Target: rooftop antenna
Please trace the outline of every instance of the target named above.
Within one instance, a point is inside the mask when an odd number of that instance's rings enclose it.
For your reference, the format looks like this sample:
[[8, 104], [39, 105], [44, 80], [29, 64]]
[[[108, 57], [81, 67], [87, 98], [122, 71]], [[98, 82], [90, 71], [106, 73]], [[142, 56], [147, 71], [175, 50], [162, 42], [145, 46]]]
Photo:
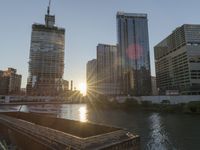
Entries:
[[49, 15], [50, 14], [50, 10], [51, 0], [49, 0], [49, 6], [48, 4], [47, 14]]

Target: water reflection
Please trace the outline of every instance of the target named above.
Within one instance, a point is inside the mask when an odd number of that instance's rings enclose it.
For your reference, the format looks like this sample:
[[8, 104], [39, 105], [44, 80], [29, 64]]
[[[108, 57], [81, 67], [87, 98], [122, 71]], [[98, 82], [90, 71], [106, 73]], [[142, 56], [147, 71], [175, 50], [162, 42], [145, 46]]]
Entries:
[[[135, 134], [139, 134], [141, 138], [141, 150], [176, 150], [174, 149], [182, 150], [198, 150], [200, 146], [200, 134], [199, 130], [200, 122], [200, 115], [171, 114], [165, 113], [140, 112], [134, 111], [108, 110], [94, 110], [88, 109], [87, 105], [83, 104], [63, 104], [58, 106], [52, 105], [51, 108], [54, 109], [59, 109], [57, 117], [68, 119], [81, 121], [85, 122], [90, 121], [94, 122], [99, 123], [107, 124], [111, 126], [118, 126], [124, 128], [126, 128]], [[24, 105], [21, 108], [21, 105], [17, 106], [8, 106], [0, 105], [0, 112], [13, 111], [23, 111], [28, 112], [32, 106], [28, 106]], [[46, 109], [50, 107], [45, 105], [44, 108]], [[40, 108], [43, 106], [34, 106]]]
[[87, 122], [88, 121], [87, 118], [87, 110], [86, 106], [83, 106], [79, 108], [79, 117], [81, 122]]
[[88, 120], [88, 116], [87, 105], [83, 104], [64, 104], [62, 105], [61, 106], [60, 111], [58, 115], [57, 116], [57, 117], [62, 118], [74, 120], [77, 120], [83, 122], [87, 122]]
[[171, 143], [168, 137], [167, 133], [164, 128], [162, 119], [159, 113], [153, 113], [149, 118], [150, 131], [149, 135], [149, 137], [150, 135], [149, 140], [147, 144], [147, 149], [151, 150], [154, 149], [168, 150], [169, 148], [174, 150], [175, 148], [171, 146]]
[[19, 105], [15, 106], [16, 105], [11, 106], [13, 105], [9, 106], [4, 105], [6, 106], [1, 106], [0, 104], [1, 108], [0, 106], [0, 112], [13, 112], [22, 111], [23, 107], [23, 105]]

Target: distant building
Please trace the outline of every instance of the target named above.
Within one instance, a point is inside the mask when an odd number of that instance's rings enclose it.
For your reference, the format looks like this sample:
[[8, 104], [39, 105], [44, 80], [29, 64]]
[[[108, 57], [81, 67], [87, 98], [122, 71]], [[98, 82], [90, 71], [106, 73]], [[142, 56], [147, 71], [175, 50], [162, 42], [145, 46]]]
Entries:
[[116, 18], [117, 16], [117, 28], [118, 50], [118, 71], [119, 81], [121, 89], [120, 91], [120, 95], [133, 95], [135, 96], [150, 95], [152, 90], [151, 89], [151, 80], [150, 65], [149, 46], [148, 25], [147, 14], [127, 13], [122, 12], [118, 12]]
[[71, 80], [71, 83], [70, 90], [73, 91], [73, 80]]
[[87, 82], [87, 95], [90, 96], [95, 96], [97, 92], [96, 90], [97, 80], [97, 61], [98, 60], [94, 59], [87, 62], [86, 74]]
[[8, 70], [2, 71], [0, 71], [0, 95], [16, 94], [19, 94], [20, 93], [21, 83], [22, 76], [17, 74], [16, 75], [17, 70], [12, 68], [8, 68]]
[[69, 91], [69, 81], [65, 80], [63, 80], [63, 88], [64, 92]]
[[151, 80], [152, 90], [152, 95], [158, 95], [158, 91], [156, 81], [156, 77], [155, 76], [151, 76]]
[[185, 24], [180, 27], [176, 28], [171, 34], [154, 47], [155, 59], [156, 69], [157, 85], [159, 89], [159, 93], [163, 95], [167, 93], [176, 93], [187, 95], [193, 95], [200, 94], [200, 25]]
[[29, 74], [27, 86], [27, 93], [28, 95], [49, 96], [55, 96], [59, 94], [62, 89], [62, 79], [64, 71], [64, 59], [65, 33], [65, 29], [55, 26], [55, 16], [51, 15], [50, 14], [50, 10], [48, 6], [48, 10], [46, 15], [45, 16], [45, 24], [33, 24], [32, 26], [31, 45], [30, 49], [29, 66]]
[[20, 91], [19, 95], [24, 95], [25, 97], [26, 93], [26, 88], [21, 88]]
[[109, 96], [118, 95], [119, 91], [119, 84], [117, 81], [117, 49], [116, 45], [98, 44], [97, 49], [97, 92], [100, 94]]

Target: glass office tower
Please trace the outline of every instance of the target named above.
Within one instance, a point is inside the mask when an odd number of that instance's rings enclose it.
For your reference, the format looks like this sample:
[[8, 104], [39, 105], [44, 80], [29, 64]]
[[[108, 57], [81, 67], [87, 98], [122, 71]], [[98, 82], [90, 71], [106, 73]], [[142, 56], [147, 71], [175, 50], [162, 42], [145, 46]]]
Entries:
[[121, 90], [120, 95], [133, 95], [137, 96], [146, 95], [150, 95], [151, 93], [151, 87], [150, 64], [149, 47], [148, 28], [148, 24], [147, 15], [145, 14], [126, 13], [122, 12], [118, 12], [117, 15], [117, 24], [118, 52], [118, 79], [120, 83]]
[[102, 44], [98, 44], [97, 49], [97, 89], [98, 93], [104, 95], [109, 96], [113, 96], [118, 95], [119, 90], [118, 88], [119, 86], [117, 81], [116, 83], [117, 75], [117, 67], [116, 63], [117, 57], [117, 49], [116, 45]]
[[95, 59], [93, 59], [87, 62], [86, 70], [87, 86], [87, 96], [92, 96], [94, 97], [96, 95], [97, 91], [96, 92], [97, 77], [97, 60]]

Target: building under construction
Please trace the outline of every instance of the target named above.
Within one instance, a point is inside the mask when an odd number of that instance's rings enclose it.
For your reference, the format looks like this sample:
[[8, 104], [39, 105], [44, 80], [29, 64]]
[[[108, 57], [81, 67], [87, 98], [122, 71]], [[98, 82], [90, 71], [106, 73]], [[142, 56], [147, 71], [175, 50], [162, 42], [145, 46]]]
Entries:
[[45, 24], [33, 24], [32, 27], [31, 44], [30, 48], [29, 65], [29, 75], [27, 85], [27, 94], [29, 95], [54, 96], [59, 94], [62, 90], [62, 79], [64, 71], [64, 57], [65, 33], [65, 29], [55, 26], [55, 17], [54, 15], [50, 15], [50, 3], [48, 7], [47, 13], [45, 16]]

